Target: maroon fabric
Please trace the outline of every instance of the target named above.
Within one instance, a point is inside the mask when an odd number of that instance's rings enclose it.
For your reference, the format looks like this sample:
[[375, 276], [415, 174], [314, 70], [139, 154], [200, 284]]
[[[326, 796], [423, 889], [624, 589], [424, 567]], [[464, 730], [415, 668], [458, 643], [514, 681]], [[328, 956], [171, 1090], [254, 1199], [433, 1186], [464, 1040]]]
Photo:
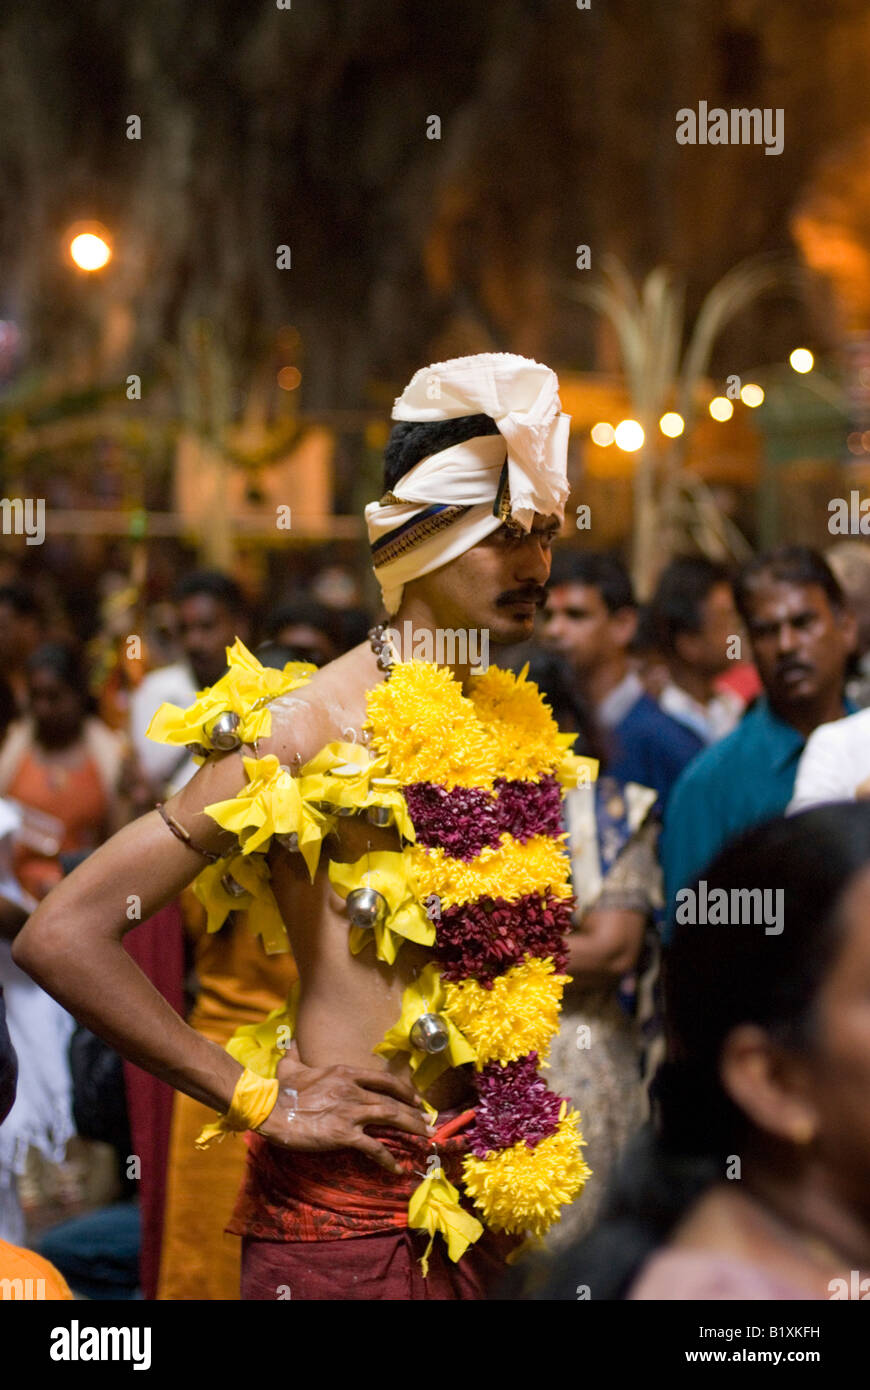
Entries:
[[488, 1231], [454, 1264], [449, 1258], [443, 1238], [437, 1234], [430, 1255], [428, 1276], [424, 1279], [419, 1261], [430, 1238], [425, 1232], [406, 1229], [351, 1238], [316, 1242], [291, 1242], [243, 1238], [241, 1300], [275, 1301], [280, 1299], [353, 1301], [482, 1300], [505, 1273], [505, 1240]]
[[[156, 1299], [166, 1188], [166, 1174], [174, 1089], [125, 1059], [124, 1070], [133, 1152], [141, 1158], [140, 1199], [141, 1223], [140, 1281], [144, 1299]], [[126, 934], [124, 943], [132, 957], [171, 1006], [182, 1016], [184, 1011], [183, 982], [184, 974], [182, 913], [176, 901]]]
[[[255, 1133], [247, 1133], [248, 1159], [245, 1178], [227, 1232], [268, 1241], [326, 1242], [407, 1227], [408, 1202], [427, 1169], [427, 1159], [437, 1153], [448, 1180], [459, 1183], [467, 1141], [462, 1133], [437, 1144], [431, 1139], [373, 1125], [367, 1132], [381, 1140], [401, 1165], [400, 1175], [388, 1173], [363, 1152], [353, 1148], [308, 1152], [281, 1148]], [[444, 1124], [458, 1115], [458, 1110], [440, 1112], [439, 1123]]]

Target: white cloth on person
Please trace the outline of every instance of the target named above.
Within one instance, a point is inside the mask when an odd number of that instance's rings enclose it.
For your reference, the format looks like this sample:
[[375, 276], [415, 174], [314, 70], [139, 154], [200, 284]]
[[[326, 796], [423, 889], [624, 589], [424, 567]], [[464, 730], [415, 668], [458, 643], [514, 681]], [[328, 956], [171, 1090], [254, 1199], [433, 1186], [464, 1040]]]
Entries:
[[514, 354], [483, 354], [434, 364], [417, 372], [394, 405], [394, 421], [436, 422], [476, 414], [490, 415], [500, 433], [476, 437], [428, 456], [409, 470], [380, 501], [367, 505], [365, 513], [374, 566], [388, 615], [397, 612], [405, 583], [448, 563], [483, 540], [509, 518], [527, 532], [531, 529], [535, 514], [563, 516], [568, 490], [566, 462], [570, 417], [561, 412], [557, 377], [550, 368]]
[[[24, 1240], [24, 1222], [16, 1191], [16, 1177], [24, 1171], [28, 1148], [32, 1145], [53, 1162], [62, 1161], [67, 1143], [75, 1132], [72, 1110], [72, 1086], [67, 1049], [76, 1023], [68, 1012], [13, 963], [10, 941], [0, 938], [0, 983], [4, 991], [8, 1031], [18, 1059], [18, 1078], [15, 1102], [0, 1129], [0, 1238], [19, 1245]], [[13, 839], [20, 823], [17, 811], [9, 801], [0, 799], [0, 894], [30, 912], [37, 903], [21, 889], [12, 872]]]
[[855, 799], [858, 786], [870, 780], [870, 709], [864, 709], [840, 719], [819, 725], [809, 737], [799, 761], [792, 798], [786, 813], [790, 815], [817, 805]]

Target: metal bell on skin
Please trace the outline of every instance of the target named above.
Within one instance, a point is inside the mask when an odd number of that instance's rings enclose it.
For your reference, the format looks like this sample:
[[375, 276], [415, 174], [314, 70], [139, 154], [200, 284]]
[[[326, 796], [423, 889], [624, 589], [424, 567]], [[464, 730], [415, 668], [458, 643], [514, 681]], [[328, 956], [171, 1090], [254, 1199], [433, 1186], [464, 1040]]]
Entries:
[[365, 929], [371, 929], [386, 917], [388, 904], [383, 895], [369, 886], [351, 890], [347, 897], [348, 912], [353, 925]]
[[228, 873], [223, 875], [220, 881], [221, 885], [228, 895], [235, 897], [240, 897], [245, 895], [247, 891], [243, 886]]
[[239, 715], [232, 711], [224, 711], [206, 726], [206, 733], [214, 748], [221, 751], [230, 751], [240, 746], [241, 740], [238, 730], [241, 722]]
[[298, 833], [294, 831], [276, 836], [277, 842], [286, 850], [290, 852], [297, 852], [299, 849], [299, 840]]
[[372, 806], [367, 809], [366, 814], [367, 820], [372, 824], [379, 827], [386, 827], [391, 823], [393, 814], [390, 808], [383, 806]]
[[430, 1054], [437, 1054], [445, 1050], [449, 1043], [449, 1033], [447, 1023], [441, 1015], [427, 1012], [419, 1016], [410, 1029], [409, 1038], [412, 1045], [415, 1049]]

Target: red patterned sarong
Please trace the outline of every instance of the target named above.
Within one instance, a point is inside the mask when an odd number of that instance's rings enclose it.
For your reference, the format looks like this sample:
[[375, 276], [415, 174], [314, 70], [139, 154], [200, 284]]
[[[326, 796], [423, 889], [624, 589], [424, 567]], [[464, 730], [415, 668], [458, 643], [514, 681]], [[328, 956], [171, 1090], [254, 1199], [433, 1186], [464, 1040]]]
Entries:
[[[437, 1143], [399, 1131], [372, 1127], [369, 1133], [381, 1140], [401, 1164], [402, 1174], [391, 1174], [359, 1151], [351, 1148], [320, 1152], [293, 1151], [273, 1145], [257, 1134], [248, 1134], [248, 1173], [227, 1231], [242, 1236], [242, 1299], [480, 1299], [505, 1270], [504, 1260], [517, 1241], [487, 1232], [456, 1263], [450, 1262], [442, 1236], [437, 1235], [431, 1251], [428, 1276], [424, 1280], [419, 1261], [430, 1239], [426, 1232], [409, 1230], [407, 1223], [409, 1197], [426, 1174], [428, 1157], [437, 1153], [446, 1176], [456, 1186], [467, 1144], [460, 1134]], [[442, 1125], [451, 1112], [439, 1115]]]

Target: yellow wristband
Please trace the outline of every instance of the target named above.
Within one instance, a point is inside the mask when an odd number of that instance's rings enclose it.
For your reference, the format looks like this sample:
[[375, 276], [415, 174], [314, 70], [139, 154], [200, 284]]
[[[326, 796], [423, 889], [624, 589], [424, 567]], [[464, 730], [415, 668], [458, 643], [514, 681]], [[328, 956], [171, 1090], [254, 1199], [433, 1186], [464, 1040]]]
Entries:
[[228, 1111], [216, 1121], [206, 1126], [195, 1141], [197, 1149], [204, 1149], [215, 1139], [220, 1139], [227, 1133], [236, 1133], [258, 1128], [272, 1111], [278, 1096], [279, 1084], [277, 1079], [264, 1078], [246, 1068], [242, 1073], [235, 1087]]

